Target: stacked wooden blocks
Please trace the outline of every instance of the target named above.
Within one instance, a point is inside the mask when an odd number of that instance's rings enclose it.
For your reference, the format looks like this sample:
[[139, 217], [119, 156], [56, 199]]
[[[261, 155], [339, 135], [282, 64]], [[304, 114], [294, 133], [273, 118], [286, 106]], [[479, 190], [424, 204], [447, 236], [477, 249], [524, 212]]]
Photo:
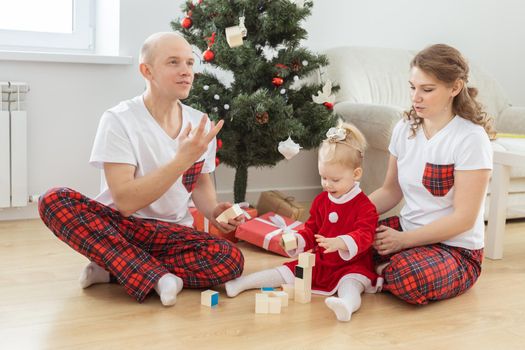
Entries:
[[256, 293], [256, 304], [255, 313], [281, 313], [281, 308], [288, 306], [289, 294], [284, 291], [278, 291], [273, 288], [261, 288], [261, 293]]
[[281, 299], [278, 297], [274, 297], [270, 296], [270, 293], [257, 293], [256, 298], [255, 313], [262, 314], [272, 313], [273, 314], [277, 314], [281, 313]]
[[309, 303], [311, 300], [312, 271], [315, 262], [315, 255], [310, 253], [300, 253], [299, 256], [298, 263], [295, 268], [295, 274], [294, 297], [296, 302], [303, 303]]
[[282, 291], [277, 291], [273, 288], [262, 288], [260, 293], [256, 293], [256, 302], [255, 313], [280, 313], [283, 306], [288, 306], [288, 299], [293, 299], [300, 303], [309, 303], [311, 300], [312, 272], [315, 265], [315, 255], [310, 253], [301, 253], [299, 256], [298, 263], [295, 269], [295, 284], [282, 284]]

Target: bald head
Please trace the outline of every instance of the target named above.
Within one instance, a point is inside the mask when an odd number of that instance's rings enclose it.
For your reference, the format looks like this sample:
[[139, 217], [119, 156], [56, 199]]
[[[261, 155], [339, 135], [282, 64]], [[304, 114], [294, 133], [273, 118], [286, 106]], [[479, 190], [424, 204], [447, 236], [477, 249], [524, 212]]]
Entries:
[[154, 60], [157, 55], [158, 48], [164, 45], [164, 43], [171, 42], [175, 42], [182, 45], [186, 45], [191, 48], [188, 42], [179, 34], [172, 32], [159, 32], [153, 34], [146, 39], [141, 47], [139, 59], [139, 63], [150, 63]]

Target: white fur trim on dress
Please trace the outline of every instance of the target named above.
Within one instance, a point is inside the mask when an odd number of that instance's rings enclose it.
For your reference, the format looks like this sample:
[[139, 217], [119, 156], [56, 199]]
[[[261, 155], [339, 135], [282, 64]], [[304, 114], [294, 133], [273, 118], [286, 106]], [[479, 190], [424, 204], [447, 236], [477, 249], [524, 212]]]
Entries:
[[350, 260], [357, 255], [358, 249], [357, 245], [355, 241], [351, 236], [347, 235], [339, 235], [341, 236], [337, 236], [342, 239], [346, 245], [347, 249], [348, 250], [338, 250], [339, 255], [343, 260], [348, 261]]
[[328, 193], [328, 197], [333, 203], [340, 204], [346, 203], [351, 200], [360, 193], [362, 192], [360, 188], [359, 182], [356, 182], [350, 191], [338, 198], [335, 197]]

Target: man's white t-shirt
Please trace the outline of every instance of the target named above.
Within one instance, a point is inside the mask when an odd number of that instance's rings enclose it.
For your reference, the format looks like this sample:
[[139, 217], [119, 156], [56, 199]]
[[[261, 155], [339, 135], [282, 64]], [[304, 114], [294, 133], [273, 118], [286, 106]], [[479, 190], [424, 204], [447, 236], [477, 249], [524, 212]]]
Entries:
[[[456, 115], [448, 124], [431, 138], [427, 139], [422, 128], [418, 130], [415, 137], [411, 138], [410, 124], [404, 120], [400, 120], [394, 128], [389, 148], [390, 153], [397, 158], [398, 180], [405, 200], [405, 204], [400, 213], [400, 222], [403, 230], [413, 230], [452, 213], [455, 188], [453, 184], [454, 170], [492, 169], [492, 147], [484, 128]], [[479, 213], [473, 228], [441, 243], [468, 249], [481, 249], [484, 245], [484, 224], [483, 220], [485, 195]]]
[[[179, 136], [174, 139], [168, 135], [151, 115], [144, 104], [143, 96], [138, 96], [130, 100], [124, 101], [104, 113], [101, 118], [95, 139], [90, 159], [90, 163], [101, 170], [101, 193], [94, 199], [105, 205], [115, 208], [115, 204], [108, 187], [103, 168], [103, 163], [123, 163], [135, 166], [135, 179], [144, 176], [173, 160], [179, 147]], [[211, 173], [215, 168], [216, 140], [214, 139], [208, 146], [207, 150], [196, 163], [181, 176], [177, 180], [164, 195], [154, 202], [133, 214], [135, 217], [154, 219], [176, 223], [187, 226], [192, 226], [193, 220], [188, 208], [191, 193], [200, 173]], [[203, 113], [181, 103], [182, 111], [182, 121], [181, 132], [190, 123], [193, 128], [198, 126]], [[211, 129], [209, 120], [206, 125], [206, 130]]]

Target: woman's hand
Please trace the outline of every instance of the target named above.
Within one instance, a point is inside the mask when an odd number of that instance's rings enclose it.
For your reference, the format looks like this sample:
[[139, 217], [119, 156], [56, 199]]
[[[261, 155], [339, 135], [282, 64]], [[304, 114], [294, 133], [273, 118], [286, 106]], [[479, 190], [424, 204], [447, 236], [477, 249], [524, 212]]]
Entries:
[[338, 237], [332, 238], [327, 238], [321, 235], [317, 234], [315, 235], [314, 235], [319, 246], [325, 249], [324, 253], [329, 253], [334, 252], [340, 250], [347, 250], [347, 247], [345, 243], [342, 239]]
[[386, 226], [382, 225], [376, 229], [376, 233], [373, 245], [380, 255], [386, 255], [398, 252], [404, 249], [403, 236], [403, 232], [398, 231]]

